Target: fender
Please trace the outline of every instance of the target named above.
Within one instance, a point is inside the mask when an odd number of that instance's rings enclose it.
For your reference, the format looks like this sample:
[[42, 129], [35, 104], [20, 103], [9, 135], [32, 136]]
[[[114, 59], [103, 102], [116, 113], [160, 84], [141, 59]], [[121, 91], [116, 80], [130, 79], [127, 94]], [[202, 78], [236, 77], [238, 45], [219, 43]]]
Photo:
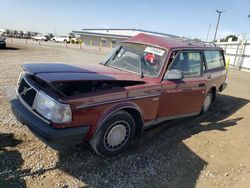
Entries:
[[99, 129], [104, 121], [110, 117], [116, 112], [120, 110], [129, 108], [137, 110], [140, 113], [141, 117], [143, 123], [144, 121], [144, 116], [142, 111], [139, 106], [134, 103], [130, 102], [126, 102], [122, 103], [116, 104], [112, 106], [104, 112], [102, 114], [99, 119], [98, 119], [96, 128], [94, 134], [91, 136], [94, 137], [96, 133]]

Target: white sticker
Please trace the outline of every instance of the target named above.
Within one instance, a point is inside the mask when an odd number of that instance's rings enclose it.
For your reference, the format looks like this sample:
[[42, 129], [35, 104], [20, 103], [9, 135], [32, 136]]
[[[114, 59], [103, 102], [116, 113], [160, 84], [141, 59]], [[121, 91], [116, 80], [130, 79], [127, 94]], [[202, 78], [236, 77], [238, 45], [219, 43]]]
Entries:
[[162, 56], [165, 52], [166, 51], [158, 48], [152, 47], [147, 47], [144, 51], [148, 53], [156, 54], [157, 55]]

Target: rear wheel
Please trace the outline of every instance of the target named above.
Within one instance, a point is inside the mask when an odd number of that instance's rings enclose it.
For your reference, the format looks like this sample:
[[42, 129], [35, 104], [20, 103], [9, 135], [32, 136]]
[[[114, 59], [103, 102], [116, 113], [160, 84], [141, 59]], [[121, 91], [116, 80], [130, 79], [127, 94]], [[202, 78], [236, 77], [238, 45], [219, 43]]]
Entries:
[[95, 152], [100, 155], [109, 156], [111, 156], [116, 155], [120, 153], [126, 148], [133, 137], [135, 132], [135, 123], [133, 117], [128, 113], [124, 111], [118, 111], [109, 118], [104, 122], [90, 141], [90, 144]]
[[213, 95], [212, 91], [209, 91], [204, 100], [203, 107], [202, 105], [201, 113], [204, 113], [208, 111], [211, 106], [213, 99]]

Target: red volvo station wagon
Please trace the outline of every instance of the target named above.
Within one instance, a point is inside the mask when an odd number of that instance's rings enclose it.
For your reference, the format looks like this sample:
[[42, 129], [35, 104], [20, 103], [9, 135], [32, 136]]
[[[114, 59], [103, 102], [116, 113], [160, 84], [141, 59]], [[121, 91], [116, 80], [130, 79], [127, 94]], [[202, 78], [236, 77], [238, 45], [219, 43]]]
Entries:
[[57, 149], [64, 146], [77, 144], [88, 141], [96, 153], [100, 155], [110, 156], [118, 154], [128, 146], [131, 140], [143, 132], [145, 128], [163, 121], [197, 115], [208, 111], [218, 92], [222, 91], [226, 86], [225, 82], [227, 74], [225, 67], [225, 61], [222, 49], [214, 46], [180, 41], [164, 37], [144, 34], [140, 34], [125, 41], [110, 54], [102, 64], [96, 66], [83, 64], [79, 66], [73, 65], [48, 63], [36, 64], [23, 64], [24, 72], [19, 76], [16, 99], [11, 101], [12, 111], [20, 122], [25, 125], [37, 136], [51, 147]]

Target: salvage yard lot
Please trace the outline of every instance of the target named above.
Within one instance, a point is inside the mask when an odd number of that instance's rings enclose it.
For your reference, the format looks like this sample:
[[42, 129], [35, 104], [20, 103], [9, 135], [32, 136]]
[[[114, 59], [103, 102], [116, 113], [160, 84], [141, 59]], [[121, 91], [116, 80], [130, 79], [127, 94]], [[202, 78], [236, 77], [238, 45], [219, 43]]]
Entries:
[[68, 150], [58, 152], [48, 147], [31, 134], [27, 128], [16, 122], [12, 115], [8, 101], [15, 96], [14, 88], [19, 74], [22, 70], [20, 66], [25, 62], [49, 62], [84, 63], [88, 64], [101, 62], [110, 49], [102, 49], [100, 53], [99, 48], [74, 46], [62, 44], [58, 46], [52, 43], [45, 43], [41, 45], [30, 41], [26, 45], [25, 40], [17, 40], [7, 44], [9, 48], [5, 50], [0, 50], [0, 187], [8, 187], [12, 185], [16, 187], [80, 187], [84, 186], [97, 187], [250, 187], [250, 181], [250, 93], [250, 73], [236, 70], [229, 70], [228, 81], [228, 87], [217, 99], [216, 103], [207, 114], [163, 123], [144, 132], [143, 136], [134, 140], [128, 149], [120, 155], [112, 158], [103, 158], [96, 155], [89, 146], [77, 146]]

